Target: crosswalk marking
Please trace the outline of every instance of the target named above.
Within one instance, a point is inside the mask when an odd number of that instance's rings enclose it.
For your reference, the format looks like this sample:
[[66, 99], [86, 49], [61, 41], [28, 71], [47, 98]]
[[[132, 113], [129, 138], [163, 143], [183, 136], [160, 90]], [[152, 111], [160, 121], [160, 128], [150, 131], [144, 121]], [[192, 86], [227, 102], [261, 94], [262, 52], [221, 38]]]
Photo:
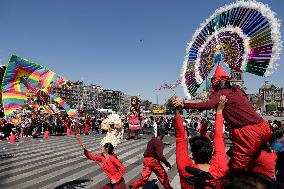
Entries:
[[175, 187], [175, 189], [180, 189], [180, 178], [178, 174], [177, 173], [171, 182], [170, 185], [173, 187]]
[[[141, 156], [138, 158], [138, 156], [134, 156], [134, 157], [125, 161], [122, 159], [124, 158], [135, 153], [144, 149], [146, 148], [144, 147], [146, 146], [142, 145], [138, 148], [135, 148], [132, 150], [117, 157], [123, 162], [123, 163], [126, 168], [126, 170], [128, 166], [136, 161], [137, 161], [142, 158], [141, 157]], [[100, 173], [100, 174], [93, 178], [92, 177], [93, 182], [88, 185], [85, 189], [88, 189], [94, 186], [98, 183], [103, 179], [105, 179], [105, 177], [106, 177], [104, 173]], [[141, 155], [142, 154], [138, 154], [140, 155]]]
[[[94, 171], [98, 170], [99, 168], [93, 161], [89, 160], [87, 162], [88, 164], [92, 164], [88, 170], [83, 170], [87, 172], [82, 173], [85, 174], [91, 173], [89, 171], [93, 172]], [[57, 186], [53, 184], [57, 184], [59, 185], [63, 183], [59, 181], [58, 183], [52, 183], [52, 184], [45, 187], [42, 187], [48, 189], [48, 188], [52, 188], [52, 186]], [[127, 145], [127, 147], [126, 148], [122, 148], [117, 150], [116, 153], [118, 153], [124, 150], [128, 149], [133, 146]], [[133, 153], [138, 150], [137, 149], [136, 147], [134, 150], [131, 150], [127, 152], [128, 153]], [[142, 145], [146, 142], [144, 141], [138, 143], [133, 147], [140, 145]], [[125, 153], [120, 156], [117, 157], [121, 160], [123, 155], [126, 154], [126, 153]], [[98, 175], [101, 175], [105, 176], [105, 175], [103, 172]], [[96, 178], [92, 179], [95, 180], [99, 180]], [[76, 173], [79, 176], [83, 176], [81, 175], [80, 175]], [[103, 179], [104, 179], [104, 177], [100, 178]], [[65, 177], [64, 181], [66, 179]]]
[[[32, 189], [50, 189], [65, 185], [69, 188], [80, 188], [80, 186], [73, 185], [71, 186], [67, 186], [70, 183], [83, 180], [87, 180], [84, 189], [98, 189], [109, 181], [107, 177], [104, 173], [93, 161], [89, 160], [84, 156], [82, 148], [72, 136], [51, 136], [47, 140], [37, 139], [32, 139], [32, 141], [20, 143], [18, 146], [14, 145], [5, 144], [6, 149], [2, 151], [2, 146], [0, 146], [0, 153], [14, 154], [14, 158], [0, 160], [0, 188], [11, 189], [23, 189], [27, 188]], [[134, 179], [139, 178], [142, 170], [143, 154], [150, 137], [143, 138], [137, 141], [132, 140], [128, 141], [125, 140], [114, 150], [118, 157], [126, 167], [126, 172], [124, 176], [126, 183], [129, 184]], [[80, 139], [86, 144], [87, 148], [95, 154], [100, 152], [100, 142], [103, 136], [104, 135], [93, 135], [85, 136], [80, 135]], [[165, 147], [164, 152], [169, 162], [175, 167], [175, 147], [174, 138], [171, 138], [171, 144]], [[179, 188], [179, 178], [175, 168], [167, 171], [172, 185], [175, 189]], [[152, 174], [151, 178], [155, 178], [154, 174]]]
[[[10, 179], [19, 179], [24, 178], [30, 176], [34, 175], [32, 174], [37, 174], [48, 171], [49, 170], [57, 168], [61, 166], [68, 165], [73, 165], [70, 167], [65, 167], [59, 170], [57, 169], [54, 171], [48, 174], [44, 174], [44, 175], [20, 184], [21, 187], [24, 188], [28, 187], [37, 183], [40, 181], [44, 181], [51, 178], [65, 173], [66, 172], [88, 165], [93, 166], [94, 162], [92, 161], [85, 161], [81, 162], [85, 157], [82, 150], [80, 148], [80, 152], [81, 152], [79, 156], [70, 160], [69, 160], [62, 162], [57, 163], [49, 166], [44, 167], [28, 173], [24, 173], [20, 175], [18, 175], [4, 181], [4, 183], [15, 181]], [[128, 148], [126, 149], [131, 148], [130, 144], [125, 147]], [[118, 151], [118, 152], [123, 150], [125, 148], [123, 148]]]

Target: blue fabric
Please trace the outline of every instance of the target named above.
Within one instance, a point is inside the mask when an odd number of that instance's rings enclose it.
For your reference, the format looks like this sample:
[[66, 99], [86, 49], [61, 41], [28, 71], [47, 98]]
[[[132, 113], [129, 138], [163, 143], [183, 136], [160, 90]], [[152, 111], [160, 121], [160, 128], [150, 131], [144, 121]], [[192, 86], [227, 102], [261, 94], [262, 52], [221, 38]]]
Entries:
[[281, 139], [277, 139], [272, 145], [273, 150], [276, 152], [284, 152], [284, 141], [282, 137]]

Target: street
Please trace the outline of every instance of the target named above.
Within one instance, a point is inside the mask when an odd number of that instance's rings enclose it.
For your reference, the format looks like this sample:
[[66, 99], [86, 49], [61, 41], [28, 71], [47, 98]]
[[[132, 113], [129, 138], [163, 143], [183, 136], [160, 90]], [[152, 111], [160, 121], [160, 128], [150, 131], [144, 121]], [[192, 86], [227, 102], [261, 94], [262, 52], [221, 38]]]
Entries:
[[[104, 172], [93, 161], [89, 160], [84, 156], [82, 148], [72, 136], [52, 136], [47, 139], [37, 138], [39, 139], [30, 139], [13, 145], [9, 144], [1, 144], [0, 155], [0, 188], [11, 189], [22, 189], [26, 188], [33, 189], [56, 189], [71, 188], [98, 189], [109, 181]], [[146, 135], [142, 135], [138, 141], [131, 140], [129, 141], [124, 140], [115, 150], [118, 157], [126, 167], [126, 172], [124, 176], [127, 186], [132, 182], [139, 178], [142, 168], [143, 154], [147, 143], [151, 136]], [[172, 186], [176, 189], [180, 188], [179, 183], [179, 177], [177, 173], [175, 161], [175, 138], [166, 136], [164, 140], [165, 146], [164, 153], [169, 161], [174, 167], [167, 172]], [[99, 143], [104, 135], [79, 135], [80, 138], [93, 153], [99, 153], [100, 149]], [[143, 188], [152, 188], [156, 181], [159, 188], [163, 188], [157, 180], [155, 175], [152, 174], [147, 184]]]

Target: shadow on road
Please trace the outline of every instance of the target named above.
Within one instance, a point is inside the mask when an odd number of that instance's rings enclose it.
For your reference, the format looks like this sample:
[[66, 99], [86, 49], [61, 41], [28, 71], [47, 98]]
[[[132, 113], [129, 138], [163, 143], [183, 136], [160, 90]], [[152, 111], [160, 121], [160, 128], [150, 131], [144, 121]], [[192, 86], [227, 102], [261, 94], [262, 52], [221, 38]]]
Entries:
[[73, 189], [84, 188], [88, 185], [86, 184], [92, 180], [86, 179], [84, 180], [74, 180], [60, 185], [54, 188], [55, 189]]
[[154, 180], [149, 181], [144, 185], [142, 189], [159, 189], [158, 185], [156, 185], [157, 179], [152, 179]]
[[[10, 153], [2, 153], [0, 150], [0, 162], [2, 165], [2, 161], [9, 159], [13, 158], [15, 155]], [[0, 178], [0, 188], [3, 188], [1, 187], [2, 183], [7, 179], [5, 178], [7, 177], [3, 176], [1, 177]], [[9, 162], [6, 162], [5, 165], [6, 166], [12, 163]], [[6, 171], [6, 170], [8, 171], [11, 169], [9, 168], [5, 169], [7, 170], [3, 169]]]
[[0, 162], [2, 160], [9, 159], [14, 157], [14, 154], [0, 154]]

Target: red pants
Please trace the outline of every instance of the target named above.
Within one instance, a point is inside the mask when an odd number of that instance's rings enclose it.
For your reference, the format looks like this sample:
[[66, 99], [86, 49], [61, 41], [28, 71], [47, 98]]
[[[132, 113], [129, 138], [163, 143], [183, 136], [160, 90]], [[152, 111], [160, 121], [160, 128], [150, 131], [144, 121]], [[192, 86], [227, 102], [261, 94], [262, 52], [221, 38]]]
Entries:
[[246, 170], [251, 162], [252, 162], [255, 154], [257, 152], [261, 149], [262, 145], [269, 141], [272, 134], [272, 132], [269, 126], [269, 123], [265, 121], [262, 122], [254, 125], [249, 125], [239, 128], [232, 129], [232, 138], [233, 146], [231, 150], [232, 156], [231, 161], [230, 159], [229, 166], [231, 171], [238, 170]]
[[120, 181], [115, 184], [109, 183], [105, 185], [102, 187], [100, 188], [103, 189], [126, 189], [126, 186], [124, 178], [123, 177]]
[[172, 189], [172, 187], [170, 185], [169, 180], [167, 174], [165, 170], [158, 160], [151, 157], [144, 157], [143, 164], [143, 168], [140, 179], [132, 183], [131, 186], [134, 188], [132, 189], [136, 189], [145, 185], [149, 178], [152, 172], [153, 171], [156, 175], [158, 179], [164, 187], [166, 189]]

